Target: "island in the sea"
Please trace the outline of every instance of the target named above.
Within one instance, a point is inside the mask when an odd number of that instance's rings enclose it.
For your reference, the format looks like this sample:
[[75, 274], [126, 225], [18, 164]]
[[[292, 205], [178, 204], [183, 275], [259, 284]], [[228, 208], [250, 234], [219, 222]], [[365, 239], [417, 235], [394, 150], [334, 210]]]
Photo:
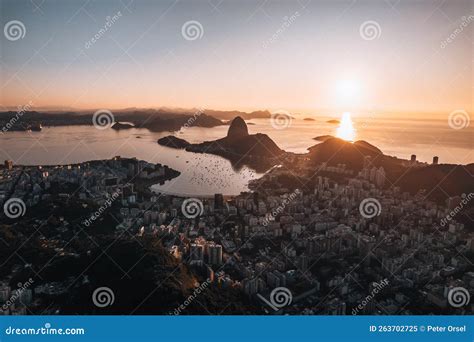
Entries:
[[136, 127], [132, 124], [119, 122], [115, 122], [112, 126], [111, 128], [115, 130], [117, 130], [130, 129]]
[[168, 147], [179, 149], [184, 149], [190, 145], [192, 145], [190, 143], [183, 139], [170, 135], [162, 138], [158, 139], [158, 144]]
[[267, 170], [278, 162], [279, 158], [288, 154], [277, 146], [277, 145], [268, 135], [259, 133], [255, 134], [248, 134], [247, 123], [239, 116], [232, 120], [226, 137], [213, 141], [208, 141], [196, 144], [192, 144], [182, 139], [170, 136], [158, 140], [159, 145], [175, 148], [184, 149], [189, 152], [204, 153], [208, 153], [221, 156], [231, 161], [235, 167], [246, 165], [251, 167], [259, 171], [263, 171]]
[[314, 138], [313, 139], [313, 140], [320, 141], [325, 141], [329, 139], [334, 138], [334, 136], [330, 135], [320, 135], [322, 136], [318, 136]]

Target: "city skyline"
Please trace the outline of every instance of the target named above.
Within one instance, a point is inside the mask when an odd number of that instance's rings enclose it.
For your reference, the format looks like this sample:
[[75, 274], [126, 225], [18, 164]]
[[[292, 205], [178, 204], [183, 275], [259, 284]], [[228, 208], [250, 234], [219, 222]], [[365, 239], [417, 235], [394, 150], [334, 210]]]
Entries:
[[[377, 333], [379, 315], [405, 320], [404, 333], [429, 334], [430, 325], [412, 325], [416, 314], [445, 321], [474, 314], [474, 197], [473, 56], [474, 2], [470, 0], [160, 0], [84, 0], [64, 1], [0, 0], [0, 196], [0, 315], [22, 315], [85, 318], [90, 315], [196, 315], [283, 316], [373, 315], [369, 333]], [[460, 337], [467, 332], [466, 326], [450, 327]], [[189, 333], [199, 339], [208, 338], [205, 331]], [[225, 337], [241, 339], [230, 330]], [[51, 323], [43, 323], [49, 336]], [[167, 330], [155, 329], [162, 338]]]

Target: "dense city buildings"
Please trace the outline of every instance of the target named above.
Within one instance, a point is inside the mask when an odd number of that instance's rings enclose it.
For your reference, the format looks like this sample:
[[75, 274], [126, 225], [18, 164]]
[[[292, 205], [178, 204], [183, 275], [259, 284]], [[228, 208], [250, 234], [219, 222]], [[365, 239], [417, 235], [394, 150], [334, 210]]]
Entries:
[[[233, 305], [240, 305], [232, 313], [335, 314], [409, 314], [472, 313], [473, 306], [453, 307], [448, 300], [450, 289], [461, 287], [472, 290], [474, 283], [472, 257], [474, 253], [474, 231], [459, 221], [458, 209], [472, 199], [472, 193], [448, 198], [444, 204], [425, 199], [423, 191], [413, 195], [387, 183], [385, 168], [372, 166], [370, 158], [365, 158], [361, 172], [354, 172], [342, 164], [333, 166], [322, 163], [311, 176], [311, 182], [290, 185], [281, 182], [293, 173], [292, 169], [275, 168], [251, 185], [252, 190], [233, 197], [217, 194], [212, 198], [184, 198], [150, 191], [148, 185], [176, 177], [179, 173], [162, 165], [117, 157], [110, 160], [60, 166], [17, 166], [7, 162], [0, 172], [0, 201], [4, 204], [13, 198], [25, 203], [20, 214], [2, 218], [2, 242], [11, 254], [4, 253], [0, 299], [4, 314], [88, 312], [78, 307], [68, 308], [65, 293], [81, 291], [101, 276], [84, 267], [78, 274], [50, 276], [52, 265], [73, 263], [91, 255], [90, 247], [104, 234], [113, 240], [148, 241], [157, 242], [180, 271], [189, 274], [193, 287], [208, 283], [205, 293], [234, 296]], [[19, 230], [26, 226], [37, 241], [35, 253], [52, 255], [52, 260], [31, 257], [9, 233], [11, 228]], [[217, 307], [224, 309], [230, 304], [220, 298], [208, 306], [209, 311], [188, 307], [189, 312], [207, 314]], [[283, 288], [288, 302], [277, 306], [271, 297]], [[115, 309], [128, 314], [139, 302]], [[65, 206], [60, 211], [53, 209], [58, 200]], [[300, 167], [301, 161], [291, 160], [294, 167]], [[25, 286], [18, 287], [16, 283], [19, 278]], [[20, 246], [17, 257], [13, 245]], [[156, 309], [155, 313], [167, 313]]]

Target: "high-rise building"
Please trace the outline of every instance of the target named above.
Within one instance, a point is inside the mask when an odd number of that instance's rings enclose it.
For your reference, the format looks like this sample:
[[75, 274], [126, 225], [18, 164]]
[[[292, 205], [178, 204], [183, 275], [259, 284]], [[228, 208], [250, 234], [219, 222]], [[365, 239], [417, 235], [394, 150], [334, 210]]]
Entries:
[[224, 199], [222, 194], [215, 194], [214, 197], [214, 208], [219, 210], [224, 208]]
[[196, 260], [203, 261], [204, 259], [204, 246], [197, 244], [191, 244], [190, 249], [190, 260]]
[[260, 278], [256, 277], [257, 278], [247, 278], [242, 281], [243, 288], [245, 293], [250, 296], [256, 294], [262, 290], [264, 286], [263, 282]]
[[135, 164], [131, 162], [128, 165], [128, 175], [129, 177], [133, 177], [136, 176], [136, 171]]
[[23, 305], [27, 305], [31, 304], [33, 295], [31, 289], [19, 289], [17, 290], [16, 291], [16, 297], [18, 298], [19, 302], [23, 304]]
[[438, 165], [439, 159], [439, 157], [438, 156], [434, 156], [433, 159], [433, 165]]
[[274, 288], [279, 287], [281, 286], [279, 277], [272, 272], [268, 272], [267, 275], [267, 283], [270, 288]]
[[5, 160], [4, 164], [5, 166], [5, 168], [9, 169], [7, 170], [12, 170], [13, 166], [13, 161], [11, 160]]
[[411, 162], [416, 162], [416, 156], [417, 155], [413, 154], [411, 156]]
[[11, 287], [5, 284], [0, 284], [0, 300], [1, 302], [5, 302], [9, 299], [11, 291]]
[[378, 170], [375, 166], [371, 168], [370, 171], [369, 175], [369, 179], [371, 182], [375, 182], [376, 174]]
[[286, 287], [286, 283], [287, 283], [285, 275], [277, 270], [275, 270], [267, 273], [267, 283], [270, 288], [283, 287], [281, 286]]
[[309, 258], [305, 255], [300, 255], [298, 261], [300, 269], [304, 272], [306, 272], [308, 268], [309, 264]]
[[380, 167], [377, 171], [375, 175], [375, 181], [374, 179], [375, 184], [379, 187], [383, 187], [383, 186], [385, 182], [386, 175], [384, 170], [383, 167]]
[[222, 246], [217, 244], [212, 244], [208, 246], [209, 259], [209, 263], [212, 265], [221, 265], [222, 263], [222, 254], [223, 256]]

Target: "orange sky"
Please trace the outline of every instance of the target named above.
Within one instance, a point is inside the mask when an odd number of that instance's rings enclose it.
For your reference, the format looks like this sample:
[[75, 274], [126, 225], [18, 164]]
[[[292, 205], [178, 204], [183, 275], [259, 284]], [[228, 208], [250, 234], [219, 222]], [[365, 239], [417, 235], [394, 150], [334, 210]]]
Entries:
[[[171, 106], [188, 108], [199, 107], [219, 109], [257, 110], [264, 109], [323, 114], [380, 110], [420, 113], [448, 113], [459, 108], [472, 112], [474, 91], [472, 50], [474, 19], [469, 1], [450, 2], [438, 8], [433, 4], [403, 3], [394, 8], [376, 1], [370, 7], [363, 4], [350, 7], [341, 2], [313, 1], [306, 8], [297, 3], [270, 2], [262, 9], [251, 3], [224, 3], [217, 11], [204, 2], [175, 5], [171, 2], [154, 3], [138, 1], [130, 10], [122, 8], [120, 4], [96, 4], [86, 13], [78, 13], [73, 4], [45, 3], [43, 16], [33, 12], [31, 6], [13, 2], [2, 5], [2, 25], [13, 18], [22, 21], [26, 28], [25, 38], [11, 41], [2, 36], [0, 105], [4, 107], [23, 105], [31, 102], [36, 106], [58, 106], [84, 109]], [[202, 37], [195, 40], [183, 38], [182, 27], [189, 20], [198, 21], [202, 27]], [[364, 39], [361, 26], [368, 21], [375, 21], [379, 27], [375, 39]], [[121, 15], [94, 44], [89, 42], [106, 23], [106, 18], [121, 11]]]

